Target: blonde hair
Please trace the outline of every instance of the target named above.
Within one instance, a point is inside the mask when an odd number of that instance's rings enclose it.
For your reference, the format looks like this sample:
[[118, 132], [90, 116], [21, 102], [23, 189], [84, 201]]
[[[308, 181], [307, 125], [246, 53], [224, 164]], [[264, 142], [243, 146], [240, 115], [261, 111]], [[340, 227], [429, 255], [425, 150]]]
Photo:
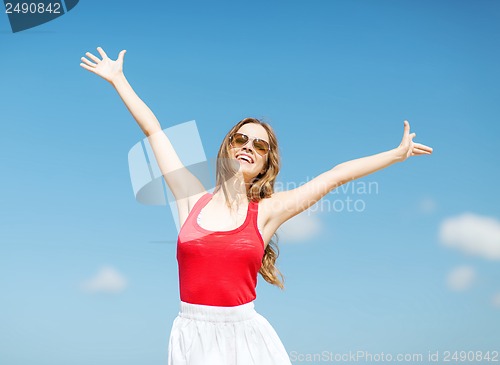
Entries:
[[[253, 179], [247, 192], [247, 196], [248, 200], [258, 202], [262, 199], [270, 197], [274, 192], [274, 183], [279, 172], [280, 168], [280, 160], [276, 135], [270, 125], [256, 118], [245, 118], [236, 124], [227, 134], [222, 142], [217, 156], [216, 169], [216, 185], [214, 193], [222, 188], [227, 204], [229, 204], [228, 193], [224, 182], [229, 180], [237, 172], [235, 164], [231, 163], [229, 152], [230, 147], [229, 137], [235, 133], [244, 125], [250, 123], [254, 123], [262, 126], [266, 131], [269, 137], [270, 150], [267, 156], [267, 160], [265, 164], [265, 172], [258, 175]], [[279, 255], [278, 238], [276, 232], [273, 236], [276, 240], [271, 239], [271, 242], [266, 247], [259, 272], [265, 281], [284, 289], [284, 278], [282, 274], [275, 264]], [[281, 277], [281, 280], [277, 277]]]

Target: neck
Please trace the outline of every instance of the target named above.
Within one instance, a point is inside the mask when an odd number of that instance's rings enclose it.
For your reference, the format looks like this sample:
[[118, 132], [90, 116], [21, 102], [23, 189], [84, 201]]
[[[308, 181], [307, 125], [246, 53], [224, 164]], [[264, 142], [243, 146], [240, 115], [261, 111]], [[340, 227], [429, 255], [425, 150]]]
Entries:
[[[230, 208], [237, 207], [242, 204], [248, 204], [247, 192], [249, 184], [245, 183], [244, 179], [238, 176], [234, 176], [228, 180], [223, 182], [224, 189], [219, 189], [220, 195], [220, 199], [227, 200], [226, 202]], [[227, 196], [226, 198], [224, 191], [225, 189]]]

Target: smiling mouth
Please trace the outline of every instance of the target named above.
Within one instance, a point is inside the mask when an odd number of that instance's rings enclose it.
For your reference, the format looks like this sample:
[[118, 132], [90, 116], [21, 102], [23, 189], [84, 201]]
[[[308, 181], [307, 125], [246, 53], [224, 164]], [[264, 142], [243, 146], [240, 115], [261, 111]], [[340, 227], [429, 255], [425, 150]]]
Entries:
[[254, 162], [252, 158], [246, 155], [238, 155], [236, 158], [237, 160], [248, 163], [249, 164], [253, 164]]

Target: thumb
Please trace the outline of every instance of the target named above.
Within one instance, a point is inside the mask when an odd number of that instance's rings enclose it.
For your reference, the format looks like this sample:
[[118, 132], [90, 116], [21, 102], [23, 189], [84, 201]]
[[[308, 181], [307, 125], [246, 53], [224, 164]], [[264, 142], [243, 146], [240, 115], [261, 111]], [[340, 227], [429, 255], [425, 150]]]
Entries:
[[119, 54], [118, 59], [119, 61], [123, 62], [124, 56], [126, 52], [126, 50], [122, 50]]
[[406, 119], [404, 122], [404, 134], [409, 134], [410, 128], [409, 122]]

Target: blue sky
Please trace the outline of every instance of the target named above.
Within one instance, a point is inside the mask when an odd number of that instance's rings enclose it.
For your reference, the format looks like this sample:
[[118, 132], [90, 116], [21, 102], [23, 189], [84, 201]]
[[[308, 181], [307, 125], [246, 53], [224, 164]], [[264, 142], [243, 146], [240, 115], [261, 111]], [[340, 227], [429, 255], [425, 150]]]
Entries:
[[[150, 3], [81, 1], [70, 13], [38, 27], [13, 34], [5, 14], [0, 15], [1, 185], [0, 215], [0, 365], [166, 364], [168, 336], [179, 302], [175, 244], [160, 242], [176, 239], [176, 229], [169, 207], [144, 205], [135, 200], [128, 168], [127, 152], [144, 137], [111, 85], [79, 66], [81, 56], [101, 45], [112, 59], [125, 48], [125, 74], [136, 91], [153, 110], [164, 128], [195, 119], [207, 158], [213, 158], [225, 133], [234, 123], [247, 116], [262, 117], [273, 126], [279, 138], [282, 161], [280, 184], [299, 185], [344, 161], [388, 150], [400, 144], [404, 119], [408, 119], [417, 141], [435, 148], [432, 156], [415, 157], [356, 181], [327, 195], [311, 215], [304, 213], [282, 229], [278, 265], [286, 277], [284, 292], [258, 278], [256, 309], [271, 322], [296, 364], [306, 363], [297, 355], [354, 352], [423, 354], [425, 364], [428, 352], [461, 351], [500, 351], [500, 218], [498, 186], [500, 160], [496, 140], [500, 134], [499, 72], [500, 3], [493, 1], [319, 1]], [[358, 210], [348, 210], [348, 201], [358, 201]]]

